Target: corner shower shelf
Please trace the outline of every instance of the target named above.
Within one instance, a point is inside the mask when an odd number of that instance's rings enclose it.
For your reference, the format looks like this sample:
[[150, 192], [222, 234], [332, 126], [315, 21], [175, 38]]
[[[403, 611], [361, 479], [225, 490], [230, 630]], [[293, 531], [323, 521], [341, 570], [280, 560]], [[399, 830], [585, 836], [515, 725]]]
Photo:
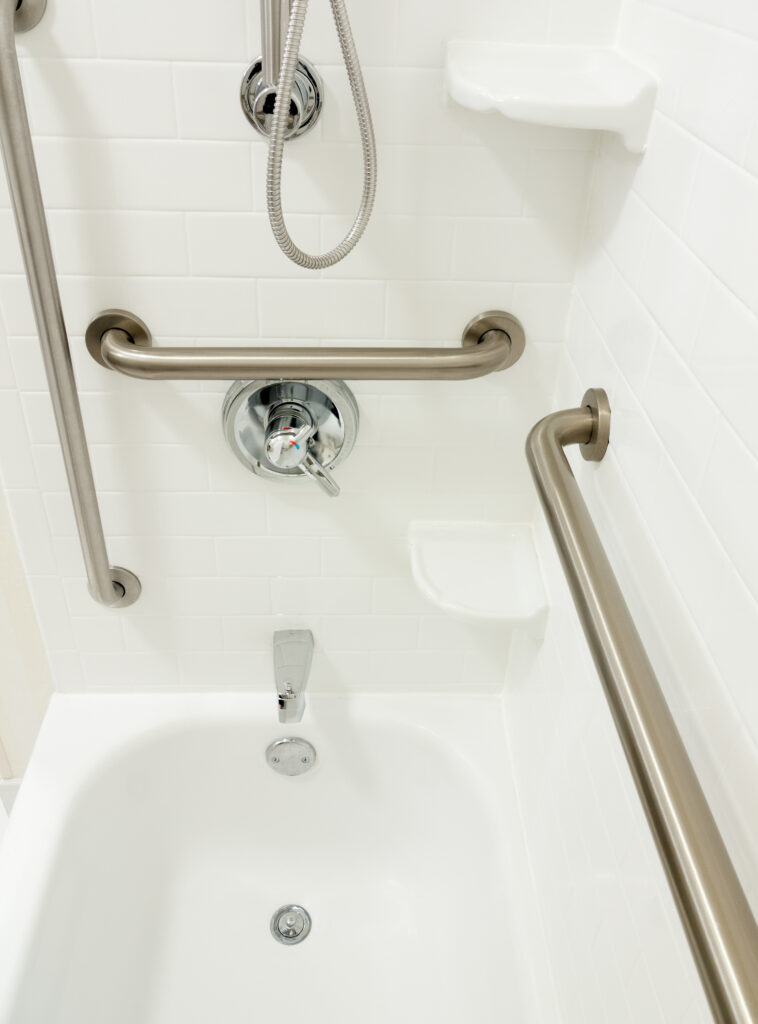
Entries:
[[416, 521], [409, 526], [409, 542], [413, 577], [421, 592], [433, 603], [447, 611], [464, 617], [538, 626], [544, 622], [547, 602], [531, 526], [527, 524], [509, 524], [466, 522], [428, 522]]
[[461, 105], [479, 111], [495, 110], [515, 120], [565, 128], [600, 129], [619, 133], [628, 151], [640, 153], [645, 147], [657, 91], [657, 82], [653, 76], [612, 49], [577, 47], [507, 44], [492, 42], [450, 41], [447, 48], [446, 85], [449, 95]]

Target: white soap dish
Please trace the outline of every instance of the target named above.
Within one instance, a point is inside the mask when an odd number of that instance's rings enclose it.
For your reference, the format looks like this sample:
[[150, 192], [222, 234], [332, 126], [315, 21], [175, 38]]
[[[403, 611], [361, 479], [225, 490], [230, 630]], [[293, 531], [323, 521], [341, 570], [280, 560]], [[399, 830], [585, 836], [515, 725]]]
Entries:
[[449, 612], [470, 618], [517, 622], [532, 622], [543, 619], [547, 608], [547, 599], [537, 556], [531, 525], [469, 522], [433, 522], [415, 521], [409, 527], [409, 542], [413, 577], [420, 590], [430, 601]]
[[495, 42], [450, 41], [447, 48], [446, 67], [446, 85], [449, 95], [461, 105], [478, 111], [495, 110], [514, 120], [566, 128], [609, 130], [618, 133], [629, 151], [638, 153], [644, 151], [657, 93], [657, 82], [653, 75], [610, 48], [602, 48], [507, 44]]

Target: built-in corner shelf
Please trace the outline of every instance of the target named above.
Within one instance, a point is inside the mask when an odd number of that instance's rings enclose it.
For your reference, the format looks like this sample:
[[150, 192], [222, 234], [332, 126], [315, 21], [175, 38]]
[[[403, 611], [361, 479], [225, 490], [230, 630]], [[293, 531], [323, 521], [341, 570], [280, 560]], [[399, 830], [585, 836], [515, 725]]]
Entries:
[[462, 106], [480, 111], [495, 110], [512, 119], [556, 127], [605, 130], [618, 133], [629, 151], [637, 153], [644, 151], [657, 92], [657, 81], [652, 75], [611, 49], [541, 45], [504, 44], [495, 42], [450, 41], [447, 48], [446, 85], [449, 95]]
[[469, 618], [495, 620], [513, 625], [521, 624], [539, 626], [544, 623], [547, 607], [547, 601], [531, 526], [527, 523], [508, 524], [465, 522], [428, 522], [416, 521], [409, 526], [409, 542], [413, 577], [420, 590], [433, 603], [451, 613]]

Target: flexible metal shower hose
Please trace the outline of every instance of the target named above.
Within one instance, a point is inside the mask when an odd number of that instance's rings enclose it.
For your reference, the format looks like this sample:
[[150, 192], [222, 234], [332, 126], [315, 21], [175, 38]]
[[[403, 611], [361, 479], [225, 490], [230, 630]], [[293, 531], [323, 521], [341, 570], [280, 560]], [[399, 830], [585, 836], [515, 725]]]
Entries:
[[369, 220], [376, 192], [376, 150], [371, 113], [344, 0], [330, 0], [345, 65], [353, 97], [359, 126], [363, 158], [363, 187], [360, 207], [350, 230], [341, 242], [325, 254], [311, 255], [300, 249], [291, 238], [284, 221], [281, 193], [282, 164], [285, 130], [307, 8], [308, 0], [293, 0], [277, 92], [269, 145], [267, 172], [267, 209], [273, 233], [280, 248], [289, 259], [305, 268], [318, 270], [337, 264], [352, 250], [362, 235]]

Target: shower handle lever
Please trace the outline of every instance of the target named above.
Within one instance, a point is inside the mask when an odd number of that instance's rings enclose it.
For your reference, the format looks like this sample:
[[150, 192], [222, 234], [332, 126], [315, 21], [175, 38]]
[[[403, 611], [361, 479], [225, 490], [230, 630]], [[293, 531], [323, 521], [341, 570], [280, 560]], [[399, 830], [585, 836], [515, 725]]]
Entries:
[[266, 457], [273, 467], [283, 470], [298, 470], [312, 479], [330, 496], [335, 497], [339, 495], [340, 489], [330, 472], [318, 460], [310, 449], [310, 442], [317, 430], [317, 426], [307, 408], [295, 402], [284, 402], [271, 408], [266, 428], [265, 445]]
[[332, 475], [315, 457], [309, 450], [308, 450], [301, 466], [301, 470], [313, 480], [331, 497], [337, 497], [340, 493], [340, 488]]

